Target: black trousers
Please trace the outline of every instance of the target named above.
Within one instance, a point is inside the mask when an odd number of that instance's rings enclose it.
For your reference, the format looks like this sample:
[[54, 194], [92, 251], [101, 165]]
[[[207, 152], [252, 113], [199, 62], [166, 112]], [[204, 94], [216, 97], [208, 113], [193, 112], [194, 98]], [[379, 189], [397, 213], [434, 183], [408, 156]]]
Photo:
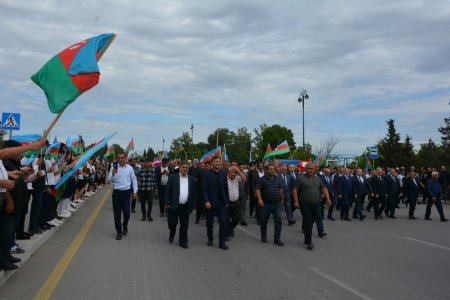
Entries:
[[196, 205], [196, 220], [200, 220], [201, 217], [206, 215], [205, 209], [206, 211], [206, 209], [204, 205], [203, 198], [200, 191], [197, 191], [196, 196], [196, 202], [195, 207]]
[[433, 204], [435, 205], [437, 209], [441, 219], [445, 219], [445, 218], [441, 201], [441, 198], [436, 196], [435, 201], [434, 203], [432, 199], [433, 198], [429, 198], [426, 208], [425, 218], [426, 217], [430, 217], [431, 213], [431, 208]]
[[386, 198], [384, 197], [377, 197], [379, 198], [374, 197], [373, 200], [373, 204], [375, 217], [383, 216], [381, 215], [386, 207]]
[[11, 214], [5, 214], [0, 211], [0, 264], [6, 263], [11, 255], [10, 253], [12, 245], [11, 244], [14, 237], [15, 230], [17, 217]]
[[239, 224], [240, 220], [240, 214], [241, 216], [240, 209], [240, 203], [238, 199], [237, 201], [231, 202], [230, 200], [227, 210], [228, 215], [227, 216], [228, 221], [227, 236], [229, 236], [231, 232], [233, 232], [236, 226]]
[[176, 210], [169, 209], [168, 214], [168, 225], [171, 238], [175, 237], [177, 225], [178, 225], [178, 220], [180, 221], [179, 242], [181, 244], [188, 244], [188, 238], [187, 231], [188, 233], [189, 215], [190, 214], [188, 204], [180, 204]]
[[28, 213], [29, 202], [31, 197], [31, 190], [28, 190], [28, 189], [23, 193], [25, 193], [24, 200], [24, 204], [21, 211], [19, 218], [17, 229], [17, 234], [19, 235], [24, 233], [24, 228], [26, 216]]
[[[154, 191], [152, 190], [140, 190], [138, 193], [138, 198], [141, 204], [141, 210], [143, 219], [144, 218], [149, 218], [151, 217], [153, 201], [154, 199]], [[147, 203], [148, 205], [148, 210], [147, 207]], [[132, 204], [132, 208], [133, 210], [133, 206]]]
[[408, 198], [409, 208], [409, 217], [413, 217], [414, 215], [416, 205], [417, 201], [417, 197], [413, 198]]
[[[128, 226], [128, 222], [130, 218], [130, 206], [131, 190], [120, 190], [114, 189], [112, 195], [112, 200], [114, 216], [114, 221], [116, 230], [118, 234], [121, 234], [123, 229]], [[122, 212], [123, 214], [123, 223], [121, 223], [122, 219]]]
[[304, 241], [307, 245], [308, 244], [312, 242], [312, 231], [314, 222], [316, 219], [319, 212], [319, 204], [314, 204], [302, 202], [301, 203], [300, 207], [303, 218], [303, 222], [302, 223], [304, 231]]
[[158, 188], [158, 192], [159, 206], [160, 214], [164, 214], [165, 210], [164, 205], [164, 200], [166, 188], [166, 186], [163, 186], [163, 185]]

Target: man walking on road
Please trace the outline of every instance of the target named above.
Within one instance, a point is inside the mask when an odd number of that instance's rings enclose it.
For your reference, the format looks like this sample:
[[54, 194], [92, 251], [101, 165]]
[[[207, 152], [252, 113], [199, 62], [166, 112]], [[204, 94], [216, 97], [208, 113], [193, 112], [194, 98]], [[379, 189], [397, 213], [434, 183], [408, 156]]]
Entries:
[[[118, 155], [118, 159], [119, 163], [112, 166], [107, 181], [113, 184], [113, 190], [112, 199], [114, 216], [115, 226], [117, 233], [116, 240], [121, 240], [123, 235], [127, 235], [128, 231], [128, 223], [130, 216], [130, 200], [131, 198], [135, 199], [138, 191], [137, 180], [133, 168], [126, 164], [126, 155], [123, 153]], [[133, 193], [131, 196], [131, 185], [133, 189]], [[123, 223], [121, 224], [122, 214], [123, 212]]]
[[189, 164], [186, 162], [182, 162], [179, 167], [179, 173], [171, 175], [168, 181], [164, 199], [165, 207], [168, 212], [169, 239], [169, 243], [173, 243], [176, 232], [176, 228], [179, 220], [180, 221], [179, 242], [180, 247], [187, 249], [188, 247], [188, 238], [187, 231], [188, 233], [189, 216], [193, 209], [195, 204], [196, 182], [195, 178], [189, 175], [188, 176]]
[[429, 181], [428, 179], [427, 187], [427, 191], [429, 195], [429, 200], [426, 207], [425, 219], [427, 220], [431, 220], [430, 216], [431, 214], [431, 208], [433, 204], [436, 206], [442, 222], [446, 222], [448, 221], [445, 217], [441, 201], [441, 189], [439, 181], [439, 173], [435, 171], [433, 172], [432, 173], [432, 177]]
[[314, 246], [312, 242], [312, 230], [314, 221], [319, 210], [320, 201], [321, 199], [320, 192], [322, 192], [326, 199], [326, 205], [327, 209], [331, 205], [331, 201], [327, 189], [319, 178], [314, 173], [314, 166], [311, 162], [305, 165], [306, 172], [305, 176], [298, 177], [294, 185], [292, 192], [294, 199], [294, 205], [296, 208], [300, 208], [304, 219], [303, 223], [304, 225], [304, 234], [305, 238], [304, 242], [309, 250], [313, 250]]
[[205, 202], [206, 214], [207, 235], [208, 239], [207, 246], [213, 246], [213, 228], [214, 216], [217, 216], [219, 224], [219, 248], [226, 250], [229, 248], [225, 242], [227, 222], [227, 207], [229, 203], [229, 195], [227, 173], [221, 167], [221, 157], [214, 157], [212, 164], [212, 169], [206, 172], [202, 179], [204, 179], [202, 183], [203, 187], [203, 197]]
[[273, 164], [269, 164], [267, 168], [267, 174], [260, 178], [256, 186], [256, 193], [258, 201], [258, 206], [261, 207], [261, 224], [260, 228], [261, 234], [261, 242], [267, 243], [267, 224], [271, 214], [273, 215], [274, 221], [274, 244], [280, 246], [284, 246], [284, 244], [281, 240], [281, 230], [282, 226], [281, 215], [282, 206], [284, 205], [284, 195], [281, 183], [279, 179], [275, 174], [275, 167]]

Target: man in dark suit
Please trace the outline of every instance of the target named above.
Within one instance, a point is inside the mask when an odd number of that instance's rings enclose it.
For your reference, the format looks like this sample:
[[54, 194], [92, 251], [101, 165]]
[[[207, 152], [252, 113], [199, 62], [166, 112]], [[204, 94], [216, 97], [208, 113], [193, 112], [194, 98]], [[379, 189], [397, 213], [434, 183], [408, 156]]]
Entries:
[[205, 202], [206, 214], [207, 235], [208, 239], [207, 246], [213, 246], [213, 228], [214, 216], [217, 216], [219, 224], [219, 248], [226, 250], [229, 248], [225, 242], [227, 226], [227, 206], [229, 203], [229, 195], [227, 174], [221, 167], [221, 157], [214, 157], [212, 164], [212, 169], [206, 172], [202, 179], [203, 179], [202, 185], [203, 197]]
[[410, 171], [408, 175], [403, 179], [404, 185], [404, 191], [407, 198], [407, 200], [409, 204], [409, 219], [417, 219], [414, 215], [414, 213], [417, 201], [419, 189], [419, 184], [415, 171]]
[[175, 237], [177, 224], [178, 224], [178, 218], [180, 222], [179, 241], [179, 245], [183, 248], [188, 249], [188, 235], [187, 235], [189, 220], [189, 216], [194, 207], [196, 190], [196, 179], [188, 174], [189, 166], [188, 162], [182, 162], [179, 168], [179, 174], [173, 174], [169, 177], [165, 193], [165, 200], [164, 198], [165, 207], [168, 212], [168, 224], [170, 232], [169, 238], [169, 242], [172, 243]]
[[362, 222], [366, 217], [362, 212], [362, 208], [364, 199], [366, 195], [365, 192], [365, 180], [366, 180], [363, 176], [362, 171], [359, 167], [356, 171], [356, 175], [352, 177], [353, 193], [354, 193], [355, 205], [353, 211], [353, 218], [359, 218]]
[[373, 191], [372, 186], [373, 177], [376, 175], [376, 171], [374, 170], [370, 170], [369, 172], [369, 176], [365, 181], [365, 193], [368, 197], [368, 204], [366, 208], [367, 212], [371, 212], [371, 208], [373, 207], [373, 201], [374, 195]]
[[399, 201], [399, 197], [401, 196], [401, 192], [400, 183], [397, 177], [397, 176], [396, 172], [394, 168], [389, 169], [389, 175], [386, 176], [386, 180], [387, 192], [388, 195], [387, 200], [387, 206], [385, 210], [387, 217], [395, 219], [395, 209]]
[[380, 220], [378, 219], [382, 219], [382, 214], [385, 208], [386, 204], [387, 192], [386, 181], [384, 176], [384, 172], [381, 168], [377, 168], [376, 171], [376, 175], [373, 177], [372, 182], [372, 188], [374, 195], [373, 199], [373, 203], [375, 219]]
[[160, 217], [163, 217], [165, 213], [164, 209], [164, 205], [165, 193], [169, 176], [174, 173], [174, 171], [173, 167], [169, 166], [169, 159], [167, 158], [163, 158], [161, 164], [161, 166], [156, 168], [155, 170], [157, 182], [158, 196], [159, 199]]
[[291, 207], [291, 187], [293, 183], [292, 175], [288, 173], [287, 166], [283, 165], [281, 168], [280, 176], [278, 176], [283, 190], [285, 202], [284, 200], [284, 209], [286, 213], [289, 227], [297, 222], [293, 219], [293, 215]]
[[353, 188], [351, 179], [349, 176], [349, 169], [345, 168], [343, 169], [344, 173], [339, 179], [339, 198], [341, 201], [341, 209], [340, 214], [341, 220], [352, 221], [349, 217], [349, 209], [352, 193], [353, 195]]
[[[328, 168], [324, 168], [323, 170], [323, 174], [318, 175], [328, 192], [330, 199], [332, 199], [333, 200], [329, 208], [328, 207], [327, 219], [334, 221], [335, 220], [332, 215], [333, 213], [333, 209], [335, 205], [334, 200], [334, 193], [332, 185], [332, 181], [330, 175], [330, 169]], [[322, 193], [322, 200], [321, 204], [323, 208], [325, 205], [324, 196]]]

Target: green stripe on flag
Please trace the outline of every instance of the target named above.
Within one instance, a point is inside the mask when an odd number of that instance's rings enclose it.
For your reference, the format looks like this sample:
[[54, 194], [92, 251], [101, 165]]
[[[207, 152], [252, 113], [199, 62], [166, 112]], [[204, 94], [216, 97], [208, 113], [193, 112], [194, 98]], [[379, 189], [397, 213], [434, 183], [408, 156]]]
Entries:
[[65, 69], [61, 59], [60, 59], [59, 55], [56, 55], [45, 64], [38, 72], [31, 77], [32, 81], [34, 82], [43, 89], [47, 97], [50, 111], [54, 113], [59, 113], [63, 110], [79, 96], [80, 92], [73, 82]]

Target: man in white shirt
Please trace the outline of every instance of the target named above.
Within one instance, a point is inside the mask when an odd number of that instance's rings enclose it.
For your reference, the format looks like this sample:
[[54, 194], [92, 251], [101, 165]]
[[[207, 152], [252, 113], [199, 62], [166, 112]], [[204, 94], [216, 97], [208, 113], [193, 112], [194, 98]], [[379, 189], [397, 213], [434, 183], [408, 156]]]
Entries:
[[230, 236], [234, 238], [234, 229], [238, 224], [240, 220], [240, 205], [239, 200], [240, 196], [239, 191], [239, 184], [242, 180], [244, 183], [247, 179], [245, 174], [236, 166], [230, 166], [227, 173], [228, 186], [229, 196], [230, 201], [227, 208], [228, 212], [227, 221], [228, 221], [228, 225], [226, 237], [226, 241], [230, 241]]
[[194, 207], [196, 188], [196, 179], [188, 174], [189, 166], [188, 162], [182, 162], [179, 167], [179, 173], [170, 175], [165, 192], [164, 204], [168, 214], [169, 238], [169, 243], [173, 243], [176, 232], [176, 228], [179, 220], [180, 221], [179, 244], [181, 248], [188, 249], [188, 235], [187, 235], [189, 220], [189, 216]]
[[[115, 226], [117, 233], [116, 240], [121, 240], [123, 235], [127, 235], [128, 231], [128, 223], [130, 216], [130, 200], [136, 198], [138, 189], [136, 176], [132, 167], [126, 164], [126, 157], [124, 153], [118, 155], [119, 164], [113, 166], [110, 171], [107, 181], [113, 184], [113, 192], [112, 197], [114, 216]], [[121, 216], [123, 212], [123, 222], [121, 225]], [[131, 196], [131, 185], [133, 189], [133, 193]]]

